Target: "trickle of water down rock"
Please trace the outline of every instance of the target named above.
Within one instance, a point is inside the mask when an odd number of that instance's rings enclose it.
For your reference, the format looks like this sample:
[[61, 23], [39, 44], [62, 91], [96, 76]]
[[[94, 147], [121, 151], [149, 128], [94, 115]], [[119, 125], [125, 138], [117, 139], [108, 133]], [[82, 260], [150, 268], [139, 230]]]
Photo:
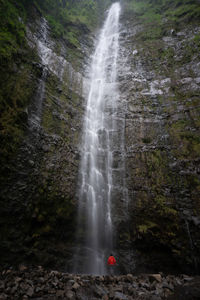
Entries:
[[28, 113], [28, 118], [29, 130], [32, 132], [39, 130], [41, 119], [43, 103], [45, 92], [45, 85], [47, 73], [47, 69], [48, 61], [46, 57], [46, 53], [48, 52], [43, 50], [47, 48], [45, 45], [47, 38], [48, 34], [47, 33], [47, 27], [48, 27], [46, 19], [42, 18], [41, 21], [40, 35], [37, 39], [37, 43], [38, 53], [41, 58], [43, 64], [42, 75], [38, 83], [38, 88], [33, 103], [29, 106]]
[[[28, 119], [29, 127], [30, 131], [35, 131], [39, 130], [41, 121], [45, 91], [46, 80], [49, 72], [54, 73], [62, 82], [65, 69], [67, 66], [67, 62], [62, 56], [58, 56], [51, 48], [53, 48], [52, 42], [49, 37], [49, 29], [47, 21], [45, 18], [41, 18], [41, 22], [40, 27], [36, 35], [33, 35], [32, 38], [37, 46], [38, 54], [41, 60], [41, 65], [42, 73], [38, 83], [38, 88], [34, 100], [31, 104], [29, 108], [29, 115]], [[30, 35], [30, 30], [28, 31], [29, 35]]]
[[117, 82], [117, 63], [118, 51], [120, 3], [114, 3], [110, 8], [99, 38], [92, 60], [90, 74], [90, 86], [87, 101], [84, 123], [84, 130], [82, 146], [82, 154], [80, 171], [79, 209], [77, 238], [79, 241], [79, 249], [75, 259], [76, 272], [96, 274], [103, 274], [107, 273], [106, 266], [107, 257], [113, 249], [113, 239], [112, 206], [111, 192], [113, 187], [112, 168], [113, 157], [112, 150], [113, 139], [116, 128], [116, 117], [118, 95]]

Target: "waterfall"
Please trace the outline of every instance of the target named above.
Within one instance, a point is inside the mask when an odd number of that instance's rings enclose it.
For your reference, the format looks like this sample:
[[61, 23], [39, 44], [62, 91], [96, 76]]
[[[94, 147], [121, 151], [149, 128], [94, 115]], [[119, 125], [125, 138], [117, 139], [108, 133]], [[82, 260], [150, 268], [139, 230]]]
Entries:
[[[56, 54], [54, 50], [55, 46], [49, 36], [49, 28], [47, 20], [45, 18], [41, 18], [40, 25], [38, 30], [33, 36], [29, 29], [27, 30], [28, 36], [29, 34], [31, 40], [35, 41], [35, 45], [37, 46], [38, 55], [41, 61], [41, 66], [42, 72], [41, 77], [38, 81], [38, 85], [34, 100], [29, 107], [28, 112], [29, 110], [29, 116], [28, 121], [29, 125], [29, 129], [33, 132], [37, 131], [40, 127], [41, 120], [44, 100], [45, 96], [45, 92], [46, 80], [49, 72], [52, 72], [60, 81], [60, 82], [64, 81], [64, 74], [68, 69], [69, 76], [71, 76], [74, 70], [72, 68], [70, 64], [66, 61], [64, 57]], [[32, 45], [29, 40], [30, 48]]]
[[38, 86], [33, 103], [32, 102], [28, 109], [29, 113], [28, 122], [30, 131], [35, 132], [40, 128], [41, 119], [43, 102], [44, 97], [45, 93], [45, 85], [47, 73], [47, 68], [46, 66], [48, 62], [45, 61], [46, 56], [44, 51], [41, 50], [46, 47], [45, 44], [46, 43], [48, 36], [48, 27], [46, 19], [42, 18], [41, 21], [41, 27], [39, 33], [39, 38], [37, 39], [37, 43], [38, 53], [44, 66], [42, 70], [42, 75], [38, 82]]
[[117, 70], [117, 66], [119, 30], [119, 23], [120, 7], [119, 3], [114, 3], [110, 8], [93, 55], [90, 72], [90, 86], [87, 101], [84, 123], [84, 129], [82, 147], [82, 154], [80, 170], [79, 212], [77, 233], [79, 246], [78, 255], [76, 255], [76, 272], [96, 274], [103, 274], [107, 273], [106, 266], [107, 257], [113, 249], [113, 233], [112, 210], [112, 193], [113, 183], [112, 172], [113, 152], [112, 154], [115, 133], [117, 128], [115, 119], [117, 108], [118, 93], [116, 80]]

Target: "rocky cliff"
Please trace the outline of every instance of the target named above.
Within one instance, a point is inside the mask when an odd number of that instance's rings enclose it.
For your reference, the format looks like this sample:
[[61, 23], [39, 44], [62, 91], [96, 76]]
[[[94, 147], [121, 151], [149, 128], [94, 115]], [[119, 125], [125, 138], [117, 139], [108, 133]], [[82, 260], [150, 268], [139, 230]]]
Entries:
[[[1, 136], [2, 140], [1, 159], [1, 264], [17, 264], [21, 261], [40, 262], [49, 266], [53, 265], [64, 268], [74, 236], [74, 232], [76, 221], [75, 213], [76, 209], [76, 193], [82, 124], [82, 119], [84, 111], [84, 91], [87, 85], [87, 69], [85, 65], [93, 48], [93, 39], [92, 30], [94, 31], [98, 22], [97, 7], [88, 1], [63, 3], [63, 9], [58, 9], [60, 4], [53, 1], [37, 1], [32, 4], [26, 1], [19, 5], [13, 1], [2, 1], [2, 16], [4, 11], [5, 16], [2, 20], [1, 45], [2, 59], [1, 64]], [[14, 49], [11, 48], [9, 38], [13, 38]], [[105, 8], [98, 4], [98, 14]], [[61, 18], [61, 13], [66, 16], [65, 23]], [[66, 15], [65, 9], [71, 11], [70, 16]], [[17, 35], [21, 36], [21, 41], [17, 40]], [[87, 7], [87, 15], [83, 12]]]
[[[125, 178], [128, 191], [128, 204], [127, 213], [128, 217], [124, 216], [118, 224], [118, 249], [120, 249], [120, 257], [125, 255], [124, 262], [129, 259], [128, 269], [132, 263], [131, 269], [161, 271], [159, 270], [173, 271], [181, 270], [193, 271], [199, 269], [199, 253], [200, 245], [199, 228], [200, 224], [199, 197], [199, 98], [200, 92], [199, 21], [195, 15], [200, 11], [197, 2], [188, 4], [177, 1], [173, 4], [169, 1], [158, 2], [154, 1], [128, 1], [124, 7], [124, 11], [121, 18], [121, 45], [119, 77], [122, 107], [121, 111], [125, 120], [124, 132], [125, 140], [125, 164], [126, 174]], [[124, 209], [119, 200], [119, 216]], [[196, 5], [192, 15], [191, 5]], [[135, 266], [132, 262], [136, 262]]]
[[[113, 197], [113, 204], [116, 247], [116, 253], [120, 262], [120, 272], [152, 271], [189, 272], [194, 270], [199, 271], [200, 243], [199, 228], [200, 224], [199, 181], [199, 143], [200, 45], [199, 1], [144, 1], [121, 1], [122, 5], [118, 78], [120, 95], [117, 118], [120, 138], [116, 140], [113, 170], [115, 186]], [[34, 5], [24, 0], [23, 7], [13, 1], [2, 1], [1, 20], [1, 67], [1, 164], [1, 247], [0, 252], [2, 264], [8, 266], [22, 262], [37, 263], [50, 267], [67, 268], [75, 245], [74, 234], [76, 223], [76, 196], [80, 155], [82, 121], [85, 105], [84, 94], [87, 90], [87, 67], [90, 55], [93, 49], [98, 17], [97, 11], [103, 11], [109, 1], [104, 1], [105, 6], [88, 6], [88, 10], [97, 19], [88, 24], [80, 6], [81, 1], [62, 1], [63, 6], [68, 3], [71, 14], [66, 20], [61, 18], [60, 10], [43, 5], [41, 1], [35, 1]], [[81, 18], [73, 15], [73, 3], [76, 3]], [[125, 146], [120, 148], [121, 138]]]

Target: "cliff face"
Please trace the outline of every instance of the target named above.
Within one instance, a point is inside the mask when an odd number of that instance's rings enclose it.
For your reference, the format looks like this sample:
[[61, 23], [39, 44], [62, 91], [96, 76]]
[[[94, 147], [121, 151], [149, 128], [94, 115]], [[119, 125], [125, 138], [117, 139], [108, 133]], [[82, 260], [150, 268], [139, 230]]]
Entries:
[[[1, 264], [17, 264], [21, 261], [40, 263], [49, 266], [56, 266], [64, 269], [68, 255], [69, 247], [74, 239], [76, 191], [79, 159], [79, 148], [81, 139], [82, 119], [84, 111], [83, 90], [87, 76], [84, 64], [87, 60], [93, 44], [89, 28], [80, 23], [68, 26], [79, 33], [80, 46], [75, 42], [62, 37], [55, 37], [54, 31], [37, 7], [31, 5], [27, 10], [27, 18], [26, 22], [20, 19], [21, 25], [25, 33], [24, 40], [24, 46], [19, 47], [18, 53], [14, 53], [6, 65], [2, 61], [1, 84], [4, 89], [4, 101], [7, 105], [2, 104], [3, 112], [1, 116], [1, 134], [4, 142], [1, 148], [2, 153], [1, 176]], [[10, 109], [14, 110], [13, 117], [8, 118]], [[3, 79], [4, 70], [11, 75]], [[11, 86], [9, 91], [7, 85]], [[21, 105], [17, 102], [21, 101]]]
[[[200, 240], [199, 232], [200, 220], [199, 185], [199, 109], [200, 79], [200, 30], [197, 7], [190, 8], [187, 12], [186, 5], [175, 2], [176, 6], [167, 0], [161, 7], [158, 1], [145, 1], [145, 11], [139, 1], [122, 1], [119, 64], [119, 85], [120, 99], [118, 107], [118, 130], [114, 154], [113, 172], [114, 176], [113, 208], [116, 248], [122, 272], [139, 271], [189, 271], [199, 268]], [[28, 7], [26, 21], [20, 8], [9, 15], [18, 25], [8, 26], [7, 33], [16, 29], [16, 44], [11, 48], [0, 48], [2, 58], [1, 63], [1, 136], [2, 140], [1, 155], [1, 261], [3, 265], [17, 264], [21, 262], [38, 263], [50, 267], [65, 269], [65, 264], [70, 260], [75, 242], [74, 234], [76, 223], [76, 196], [80, 155], [82, 121], [85, 105], [84, 95], [87, 91], [87, 67], [90, 55], [93, 49], [95, 26], [91, 27], [79, 22], [75, 24], [71, 21], [65, 24], [72, 34], [67, 34], [55, 21], [56, 16], [46, 16], [38, 5]], [[0, 35], [6, 46], [10, 45], [9, 35]], [[157, 9], [156, 18], [153, 14], [152, 6]], [[5, 5], [14, 1], [2, 1]], [[195, 0], [191, 5], [197, 5]]]
[[[119, 225], [118, 247], [121, 255], [127, 257], [132, 270], [173, 271], [192, 271], [199, 268], [199, 257], [200, 243], [199, 228], [200, 224], [199, 197], [199, 96], [200, 92], [199, 23], [194, 17], [192, 22], [187, 23], [187, 12], [183, 22], [180, 18], [175, 22], [165, 15], [165, 9], [160, 14], [158, 23], [155, 18], [151, 21], [150, 14], [146, 24], [142, 18], [145, 14], [137, 15], [136, 10], [130, 13], [130, 6], [126, 6], [122, 15], [121, 50], [120, 56], [121, 64], [119, 73], [121, 100], [124, 104], [123, 108], [125, 121], [125, 142], [126, 182], [129, 197], [127, 213], [129, 217], [122, 218]], [[173, 8], [175, 13], [180, 4]]]

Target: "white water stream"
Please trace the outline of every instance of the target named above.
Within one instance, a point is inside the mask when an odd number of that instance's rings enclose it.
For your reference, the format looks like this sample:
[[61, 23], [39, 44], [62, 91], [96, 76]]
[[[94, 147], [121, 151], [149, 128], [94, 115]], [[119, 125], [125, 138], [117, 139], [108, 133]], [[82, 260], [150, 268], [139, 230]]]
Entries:
[[46, 81], [48, 74], [52, 72], [56, 76], [60, 83], [64, 82], [66, 87], [78, 94], [81, 94], [82, 80], [81, 74], [75, 71], [70, 63], [65, 58], [66, 54], [63, 47], [61, 45], [60, 54], [59, 56], [55, 51], [55, 41], [52, 40], [49, 33], [50, 31], [47, 20], [42, 17], [39, 23], [39, 27], [33, 35], [31, 30], [27, 27], [27, 35], [29, 46], [34, 49], [37, 47], [38, 54], [40, 58], [40, 66], [42, 73], [41, 77], [38, 81], [38, 87], [36, 92], [34, 101], [30, 105], [28, 109], [29, 113], [29, 117], [28, 121], [30, 130], [33, 132], [37, 131], [40, 127], [42, 115], [43, 108], [45, 100], [45, 91]]
[[82, 155], [80, 171], [81, 182], [79, 198], [79, 216], [78, 225], [79, 247], [80, 247], [78, 255], [81, 263], [78, 262], [78, 258], [76, 258], [76, 272], [90, 273], [95, 274], [106, 274], [106, 263], [107, 257], [113, 249], [113, 233], [112, 210], [112, 194], [113, 182], [112, 173], [113, 153], [112, 155], [114, 134], [116, 130], [115, 116], [117, 109], [118, 91], [116, 82], [119, 32], [119, 23], [120, 7], [119, 3], [114, 3], [110, 8], [99, 38], [92, 60], [90, 74], [90, 85], [86, 109], [84, 124], [84, 134], [82, 146]]

